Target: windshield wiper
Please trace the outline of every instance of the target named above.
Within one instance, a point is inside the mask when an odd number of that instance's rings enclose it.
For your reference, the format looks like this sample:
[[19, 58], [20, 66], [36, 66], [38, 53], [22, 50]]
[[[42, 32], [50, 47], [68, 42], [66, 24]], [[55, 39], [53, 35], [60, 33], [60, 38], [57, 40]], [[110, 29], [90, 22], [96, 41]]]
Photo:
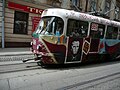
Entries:
[[44, 30], [44, 34], [43, 32], [44, 35], [47, 30], [49, 26], [53, 21], [55, 18], [56, 17], [52, 17], [46, 28], [41, 30], [40, 34], [41, 32], [42, 34], [43, 30]]

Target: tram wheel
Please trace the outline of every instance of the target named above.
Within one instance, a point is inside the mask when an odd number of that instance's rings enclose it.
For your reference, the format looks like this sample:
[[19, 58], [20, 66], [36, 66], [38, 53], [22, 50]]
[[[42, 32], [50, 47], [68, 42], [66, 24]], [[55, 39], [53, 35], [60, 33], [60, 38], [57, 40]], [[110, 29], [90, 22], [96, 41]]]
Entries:
[[41, 66], [41, 63], [39, 62], [36, 63], [38, 64], [36, 65]]
[[43, 66], [45, 64], [41, 61], [38, 61], [37, 64], [39, 66]]

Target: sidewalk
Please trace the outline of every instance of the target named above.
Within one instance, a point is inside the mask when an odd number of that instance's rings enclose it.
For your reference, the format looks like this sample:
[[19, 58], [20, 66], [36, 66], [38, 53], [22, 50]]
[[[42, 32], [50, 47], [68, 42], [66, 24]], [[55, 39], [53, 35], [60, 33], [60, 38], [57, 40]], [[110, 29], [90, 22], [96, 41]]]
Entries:
[[24, 63], [22, 61], [26, 59], [30, 59], [35, 57], [34, 56], [32, 52], [31, 53], [30, 48], [3, 48], [5, 49], [0, 48], [0, 65], [9, 64]]
[[31, 53], [30, 48], [3, 48], [5, 49], [0, 48], [0, 56], [8, 56], [21, 55], [27, 55], [32, 54], [32, 51]]

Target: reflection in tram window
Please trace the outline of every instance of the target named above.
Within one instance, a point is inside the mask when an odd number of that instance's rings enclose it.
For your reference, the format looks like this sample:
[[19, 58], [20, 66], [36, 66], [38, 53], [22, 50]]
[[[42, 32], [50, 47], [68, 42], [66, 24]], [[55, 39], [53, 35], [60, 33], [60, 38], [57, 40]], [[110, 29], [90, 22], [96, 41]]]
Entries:
[[116, 27], [108, 26], [107, 29], [106, 35], [106, 39], [117, 39], [118, 33], [118, 28]]
[[75, 37], [73, 36], [82, 37], [86, 37], [87, 36], [88, 28], [88, 22], [77, 20], [69, 19], [68, 22], [67, 35], [68, 36]]

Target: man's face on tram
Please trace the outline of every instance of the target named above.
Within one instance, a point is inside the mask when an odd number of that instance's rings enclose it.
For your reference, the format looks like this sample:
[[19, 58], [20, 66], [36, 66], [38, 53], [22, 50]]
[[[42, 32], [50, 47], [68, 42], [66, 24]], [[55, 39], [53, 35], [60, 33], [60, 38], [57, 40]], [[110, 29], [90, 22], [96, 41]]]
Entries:
[[77, 54], [79, 49], [79, 44], [80, 46], [79, 41], [73, 41], [72, 44], [72, 48], [73, 54]]

